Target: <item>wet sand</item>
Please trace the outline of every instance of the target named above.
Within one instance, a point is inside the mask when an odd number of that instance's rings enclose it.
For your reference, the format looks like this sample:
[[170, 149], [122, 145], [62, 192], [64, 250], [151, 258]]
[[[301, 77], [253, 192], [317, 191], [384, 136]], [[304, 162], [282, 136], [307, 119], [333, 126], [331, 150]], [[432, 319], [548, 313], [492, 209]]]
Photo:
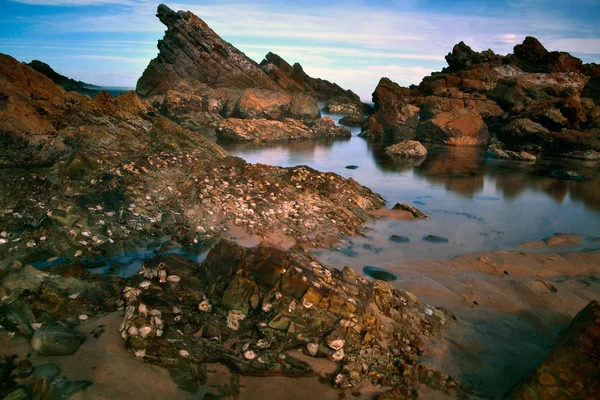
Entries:
[[[501, 398], [504, 392], [541, 362], [550, 346], [574, 315], [592, 300], [600, 300], [600, 251], [578, 252], [539, 252], [511, 250], [474, 254], [447, 260], [427, 260], [403, 264], [388, 269], [399, 277], [396, 286], [413, 293], [426, 303], [447, 309], [456, 315], [457, 321], [439, 336], [428, 340], [422, 362], [433, 368], [447, 372], [469, 388], [474, 397]], [[128, 352], [118, 332], [123, 315], [118, 312], [92, 319], [80, 325], [78, 330], [87, 334], [99, 325], [105, 325], [105, 332], [97, 339], [89, 337], [74, 356], [62, 357], [29, 357], [34, 365], [50, 362], [58, 364], [68, 379], [93, 381], [93, 385], [73, 398], [80, 399], [144, 398], [151, 399], [174, 398], [181, 399], [202, 398], [205, 392], [217, 393], [219, 385], [227, 384], [232, 378], [225, 366], [208, 365], [209, 382], [195, 395], [179, 390], [166, 370], [143, 362]], [[268, 398], [305, 399], [338, 399], [342, 391], [320, 382], [317, 377], [296, 379], [280, 377], [261, 378], [240, 377], [240, 399]], [[9, 340], [5, 331], [0, 330], [0, 347], [23, 357], [31, 351], [25, 339]], [[362, 387], [344, 390], [345, 398], [368, 399], [383, 390], [363, 381]], [[293, 356], [310, 361], [318, 373], [331, 373], [336, 367], [330, 361], [312, 359], [294, 351]], [[419, 398], [430, 399], [445, 398], [444, 394], [423, 387]]]
[[485, 398], [502, 398], [503, 394], [535, 368], [544, 358], [549, 348], [573, 317], [591, 301], [600, 299], [600, 251], [580, 252], [537, 252], [513, 250], [473, 254], [449, 260], [429, 260], [414, 262], [388, 269], [398, 275], [397, 287], [410, 291], [423, 301], [437, 307], [443, 307], [456, 315], [457, 323], [428, 343], [422, 362], [431, 367], [445, 371], [467, 385], [473, 393]]

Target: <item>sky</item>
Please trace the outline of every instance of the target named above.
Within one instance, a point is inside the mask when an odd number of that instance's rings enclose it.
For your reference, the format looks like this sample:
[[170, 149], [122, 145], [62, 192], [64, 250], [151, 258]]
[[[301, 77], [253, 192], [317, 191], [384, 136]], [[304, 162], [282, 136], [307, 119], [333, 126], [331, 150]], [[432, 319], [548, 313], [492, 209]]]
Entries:
[[[528, 35], [536, 36], [549, 50], [567, 51], [587, 62], [600, 62], [600, 0], [404, 0], [370, 1], [307, 0], [285, 1], [263, 0], [248, 1], [236, 0], [181, 0], [164, 2], [174, 10], [190, 10], [207, 22], [212, 29], [255, 61], [260, 62], [269, 51], [275, 52], [292, 64], [299, 61], [309, 75], [329, 80], [351, 89], [368, 101], [380, 78], [385, 76], [403, 85], [418, 84], [423, 77], [446, 66], [444, 57], [456, 43], [463, 41], [478, 51], [490, 48], [499, 54], [507, 54]], [[157, 42], [164, 34], [165, 28], [155, 16], [158, 2], [145, 0], [0, 0], [0, 51], [26, 62], [36, 59], [46, 62], [58, 72], [75, 79], [102, 86], [134, 87], [149, 61], [157, 55]]]

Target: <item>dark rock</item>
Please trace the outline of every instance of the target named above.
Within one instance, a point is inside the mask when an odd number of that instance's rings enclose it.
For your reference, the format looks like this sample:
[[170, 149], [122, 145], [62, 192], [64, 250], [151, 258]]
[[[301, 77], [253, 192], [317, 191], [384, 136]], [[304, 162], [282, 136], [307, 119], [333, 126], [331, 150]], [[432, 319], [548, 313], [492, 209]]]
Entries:
[[44, 364], [36, 366], [34, 370], [34, 377], [39, 378], [45, 378], [51, 381], [59, 376], [61, 372], [60, 366], [50, 363], [46, 363], [48, 364]]
[[577, 315], [555, 343], [542, 363], [532, 374], [519, 383], [507, 394], [506, 399], [530, 399], [533, 395], [537, 398], [557, 398], [561, 397], [587, 399], [600, 398], [600, 366], [597, 361], [598, 348], [600, 347], [600, 304], [596, 301], [592, 301], [581, 311]]
[[340, 124], [352, 127], [361, 127], [365, 125], [368, 119], [361, 115], [347, 115], [339, 120]]
[[407, 204], [405, 204], [397, 203], [392, 209], [392, 210], [396, 210], [407, 211], [411, 213], [416, 218], [420, 219], [424, 219], [428, 218], [427, 216], [417, 209]]
[[582, 69], [582, 62], [579, 58], [573, 57], [568, 53], [554, 51], [550, 53], [535, 37], [527, 36], [523, 43], [514, 47], [514, 55], [517, 65], [527, 72], [556, 73], [578, 71]]
[[347, 169], [354, 170], [359, 168], [359, 166], [355, 165], [349, 165], [345, 167]]
[[100, 87], [72, 79], [60, 74], [55, 71], [47, 64], [38, 60], [34, 60], [27, 64], [35, 70], [43, 74], [52, 80], [56, 84], [60, 86], [67, 91], [76, 91], [83, 94], [94, 95], [101, 91]]
[[432, 235], [426, 235], [428, 236], [424, 236], [422, 240], [425, 241], [432, 243], [449, 243], [449, 240], [446, 238], [436, 236]]
[[78, 332], [58, 326], [41, 326], [34, 334], [31, 340], [31, 346], [36, 352], [42, 356], [58, 356], [71, 355], [75, 353], [83, 342], [85, 337]]
[[409, 243], [410, 241], [409, 237], [396, 235], [392, 235], [389, 237], [389, 241], [396, 243]]
[[577, 182], [585, 182], [586, 180], [585, 176], [573, 171], [561, 170], [555, 170], [549, 172], [549, 176], [553, 178], [561, 180], [565, 180]]
[[344, 114], [348, 117], [353, 117], [348, 119], [350, 120], [355, 119], [365, 114], [371, 114], [373, 111], [372, 107], [364, 103], [362, 103], [358, 97], [350, 99], [346, 97], [336, 97], [327, 102], [323, 110], [326, 112], [337, 114]]
[[366, 266], [362, 269], [364, 274], [373, 278], [377, 280], [388, 281], [393, 281], [397, 280], [397, 276], [390, 272], [375, 266]]
[[595, 161], [600, 159], [600, 154], [597, 152], [593, 150], [586, 150], [584, 151], [577, 151], [564, 154], [562, 156], [566, 158], [570, 158], [575, 159], [589, 161]]

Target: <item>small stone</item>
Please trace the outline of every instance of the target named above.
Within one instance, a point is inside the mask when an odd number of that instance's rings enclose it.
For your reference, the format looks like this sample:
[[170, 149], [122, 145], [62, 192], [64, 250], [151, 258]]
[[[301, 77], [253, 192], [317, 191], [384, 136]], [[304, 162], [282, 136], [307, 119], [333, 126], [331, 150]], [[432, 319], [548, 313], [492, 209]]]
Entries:
[[388, 281], [394, 281], [397, 279], [396, 275], [390, 272], [375, 266], [366, 266], [362, 269], [364, 274], [373, 278], [377, 280]]
[[212, 310], [212, 306], [209, 302], [208, 299], [205, 299], [199, 304], [198, 309], [203, 312], [209, 312]]
[[173, 275], [171, 275], [166, 278], [166, 280], [169, 282], [176, 283], [180, 282], [181, 278], [179, 276]]
[[152, 332], [152, 328], [148, 326], [143, 326], [139, 331], [142, 338], [146, 338]]
[[89, 318], [89, 316], [85, 314], [82, 314], [78, 316], [79, 320], [82, 321], [87, 321]]
[[60, 367], [58, 365], [51, 363], [46, 363], [48, 364], [43, 364], [35, 367], [34, 373], [34, 377], [38, 378], [42, 378], [42, 377], [46, 378], [50, 380], [54, 379], [60, 375], [61, 371]]
[[306, 348], [309, 354], [314, 357], [315, 356], [316, 356], [318, 352], [319, 346], [317, 343], [307, 343]]
[[344, 359], [344, 350], [342, 349], [340, 349], [331, 355], [331, 359], [335, 362], [339, 362]]
[[31, 347], [42, 356], [53, 356], [72, 355], [77, 351], [84, 339], [83, 335], [73, 330], [57, 326], [43, 326], [35, 332], [31, 340]]
[[256, 358], [256, 355], [254, 351], [250, 350], [249, 350], [244, 353], [244, 358], [248, 360], [252, 360]]

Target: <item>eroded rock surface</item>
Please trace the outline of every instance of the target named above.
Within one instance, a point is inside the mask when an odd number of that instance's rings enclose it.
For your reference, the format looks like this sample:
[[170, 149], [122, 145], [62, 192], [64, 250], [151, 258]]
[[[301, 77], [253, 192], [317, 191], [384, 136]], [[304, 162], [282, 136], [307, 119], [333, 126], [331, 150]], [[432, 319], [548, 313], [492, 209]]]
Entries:
[[347, 138], [351, 136], [351, 132], [345, 128], [336, 126], [333, 120], [327, 116], [310, 124], [306, 124], [294, 119], [286, 119], [282, 121], [273, 121], [261, 119], [246, 120], [230, 118], [222, 121], [216, 130], [216, 134], [219, 140], [234, 141], [261, 142], [272, 142], [289, 141], [307, 139], [332, 138]]
[[298, 246], [286, 252], [265, 243], [250, 249], [222, 240], [200, 265], [174, 255], [157, 257], [145, 263], [139, 275], [131, 278], [123, 292], [126, 311], [121, 333], [132, 352], [149, 362], [165, 366], [176, 371], [178, 377], [185, 370], [186, 386], [192, 389], [204, 380], [203, 362], [221, 362], [240, 374], [257, 376], [280, 375], [298, 377], [316, 375], [309, 364], [294, 358], [292, 351], [296, 349], [311, 357], [326, 357], [338, 363], [338, 370], [327, 378], [335, 386], [344, 388], [353, 386], [366, 379], [408, 395], [419, 381], [441, 391], [454, 393], [457, 384], [445, 374], [429, 370], [417, 362], [423, 337], [433, 335], [447, 324], [450, 316], [439, 310], [421, 303], [409, 293], [398, 291], [382, 281], [369, 282], [348, 267], [341, 271], [323, 265]]
[[600, 149], [599, 116], [596, 101], [598, 68], [593, 64], [585, 64], [567, 53], [547, 51], [535, 38], [527, 37], [523, 44], [515, 46], [514, 54], [500, 56], [489, 50], [477, 53], [461, 41], [446, 58], [449, 67], [424, 79], [420, 84], [406, 89], [383, 77], [372, 95], [376, 110], [361, 134], [367, 138], [396, 142], [413, 139], [426, 140], [454, 145], [487, 145], [492, 137], [496, 137], [506, 145], [508, 150], [550, 153], [554, 155]]

